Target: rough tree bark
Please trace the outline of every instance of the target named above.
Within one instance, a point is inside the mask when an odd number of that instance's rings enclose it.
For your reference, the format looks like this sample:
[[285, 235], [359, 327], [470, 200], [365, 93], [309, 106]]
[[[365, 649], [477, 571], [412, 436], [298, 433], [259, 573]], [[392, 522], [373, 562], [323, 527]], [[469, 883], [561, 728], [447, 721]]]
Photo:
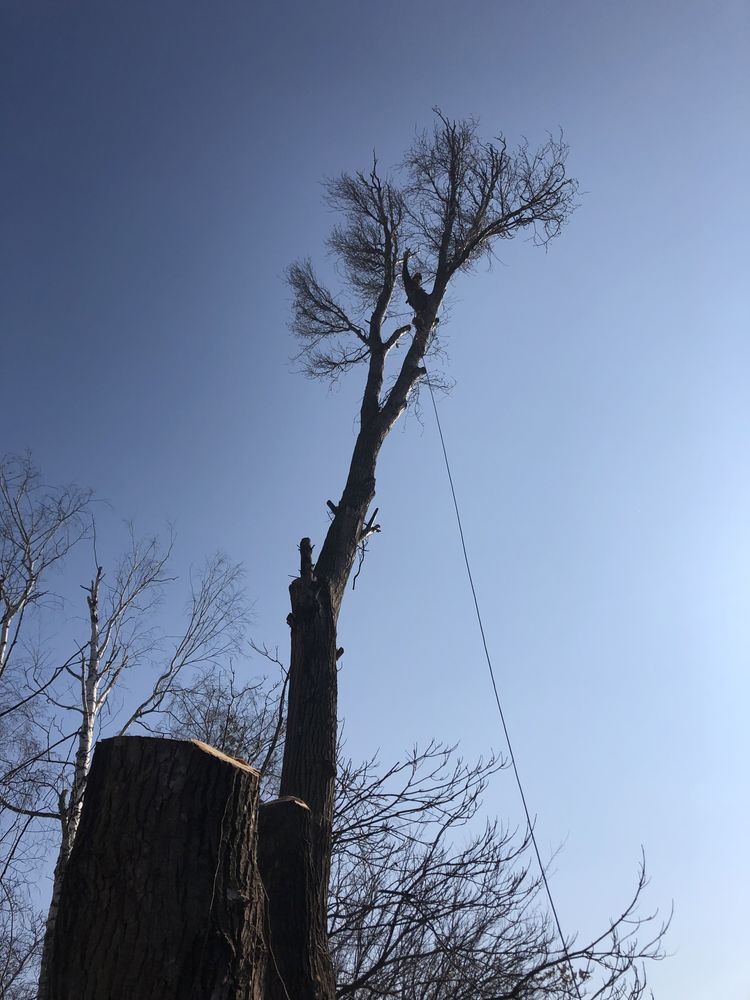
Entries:
[[259, 811], [258, 865], [267, 898], [268, 914], [266, 1000], [314, 1000], [335, 990], [326, 939], [319, 927], [316, 895], [318, 880], [313, 870], [312, 833], [312, 812], [302, 800], [289, 797], [262, 804]]
[[261, 1000], [265, 990], [264, 896], [255, 861], [259, 773], [252, 768], [201, 743], [138, 737], [118, 737], [99, 743], [88, 779], [79, 830], [65, 872], [50, 958], [46, 1000]]
[[312, 547], [308, 537], [300, 542], [301, 576], [290, 585], [291, 611], [288, 619], [291, 629], [290, 683], [286, 740], [280, 795], [302, 800], [310, 809], [310, 841], [312, 872], [312, 939], [309, 957], [302, 957], [302, 961], [312, 963], [312, 979], [321, 984], [320, 997], [332, 997], [334, 988], [333, 972], [325, 943], [327, 939], [327, 893], [330, 865], [330, 832], [332, 827], [336, 765], [337, 699], [336, 659], [336, 610], [332, 602], [330, 588], [325, 578], [317, 579], [312, 570]]

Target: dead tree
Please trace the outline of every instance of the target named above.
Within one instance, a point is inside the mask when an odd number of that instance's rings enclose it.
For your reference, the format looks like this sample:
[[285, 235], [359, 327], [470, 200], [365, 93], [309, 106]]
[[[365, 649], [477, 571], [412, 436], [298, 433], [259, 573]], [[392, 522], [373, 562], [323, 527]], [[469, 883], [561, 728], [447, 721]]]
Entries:
[[[497, 242], [527, 232], [544, 245], [559, 233], [574, 206], [576, 183], [565, 174], [567, 148], [562, 139], [551, 138], [533, 152], [525, 142], [512, 153], [502, 137], [490, 142], [482, 140], [475, 120], [452, 121], [438, 111], [434, 129], [419, 136], [406, 154], [398, 181], [380, 175], [376, 160], [369, 171], [337, 177], [328, 184], [328, 199], [344, 218], [328, 242], [342, 268], [347, 287], [342, 298], [335, 297], [317, 277], [309, 260], [292, 264], [287, 276], [294, 295], [292, 329], [301, 341], [300, 360], [308, 376], [335, 379], [359, 364], [366, 370], [357, 437], [339, 502], [328, 501], [333, 516], [316, 561], [308, 537], [300, 543], [300, 576], [291, 584], [291, 647], [287, 729], [280, 794], [303, 799], [311, 808], [313, 855], [321, 999], [334, 996], [334, 979], [325, 943], [336, 759], [337, 705], [336, 676], [337, 639], [336, 627], [345, 589], [360, 546], [377, 527], [368, 513], [375, 495], [377, 462], [382, 444], [426, 374], [424, 358], [435, 343], [440, 307], [452, 279], [492, 252]], [[395, 347], [405, 345], [400, 365], [388, 371], [389, 356]], [[405, 306], [411, 322], [403, 323]]]

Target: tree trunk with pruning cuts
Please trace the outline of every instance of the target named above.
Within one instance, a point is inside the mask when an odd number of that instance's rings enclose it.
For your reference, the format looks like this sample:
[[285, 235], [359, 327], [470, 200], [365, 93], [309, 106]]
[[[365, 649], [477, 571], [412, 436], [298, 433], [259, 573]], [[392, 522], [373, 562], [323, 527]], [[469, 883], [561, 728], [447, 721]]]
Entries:
[[320, 984], [319, 1000], [327, 1000], [335, 995], [335, 984], [327, 946], [327, 909], [336, 767], [337, 713], [337, 638], [336, 625], [346, 581], [354, 561], [368, 506], [374, 493], [373, 477], [357, 490], [346, 491], [337, 510], [317, 565], [313, 569], [311, 541], [307, 537], [300, 542], [300, 575], [290, 586], [291, 612], [288, 619], [291, 631], [291, 648], [287, 724], [280, 794], [300, 799], [309, 806], [314, 918], [314, 963], [319, 966], [316, 978]]
[[[538, 242], [545, 243], [558, 233], [572, 207], [575, 185], [565, 174], [566, 146], [553, 138], [533, 153], [524, 142], [514, 156], [508, 152], [504, 138], [484, 143], [474, 120], [451, 121], [437, 109], [434, 130], [416, 137], [401, 166], [406, 175], [403, 186], [379, 174], [376, 158], [369, 173], [342, 174], [328, 182], [328, 201], [342, 213], [328, 241], [347, 289], [341, 300], [320, 282], [309, 260], [298, 261], [289, 268], [288, 279], [294, 295], [292, 328], [302, 343], [299, 357], [306, 375], [334, 380], [360, 364], [367, 370], [360, 410], [360, 427], [340, 503], [327, 502], [334, 515], [314, 566], [310, 539], [302, 539], [300, 577], [291, 585], [291, 648], [287, 730], [281, 787], [282, 795], [295, 796], [311, 806], [313, 871], [317, 883], [316, 902], [321, 945], [324, 941], [330, 860], [336, 736], [336, 625], [343, 596], [360, 544], [379, 527], [367, 515], [374, 496], [376, 463], [383, 442], [426, 373], [424, 358], [436, 339], [439, 309], [452, 278], [492, 252], [493, 244], [530, 227]], [[386, 357], [403, 344], [407, 347], [387, 377]], [[404, 303], [397, 291], [403, 291], [412, 320], [404, 324]], [[409, 267], [412, 250], [419, 253], [420, 269]], [[321, 986], [320, 1000], [332, 1000], [332, 989]]]
[[360, 431], [343, 495], [337, 506], [317, 563], [313, 565], [311, 539], [303, 538], [300, 543], [300, 575], [290, 586], [291, 613], [288, 618], [291, 631], [288, 712], [280, 795], [297, 797], [309, 806], [312, 890], [309, 897], [313, 907], [311, 961], [318, 990], [315, 1000], [331, 1000], [335, 995], [335, 982], [327, 942], [328, 894], [336, 768], [337, 712], [337, 620], [349, 576], [367, 526], [367, 513], [375, 493], [375, 464], [385, 434], [379, 422]]

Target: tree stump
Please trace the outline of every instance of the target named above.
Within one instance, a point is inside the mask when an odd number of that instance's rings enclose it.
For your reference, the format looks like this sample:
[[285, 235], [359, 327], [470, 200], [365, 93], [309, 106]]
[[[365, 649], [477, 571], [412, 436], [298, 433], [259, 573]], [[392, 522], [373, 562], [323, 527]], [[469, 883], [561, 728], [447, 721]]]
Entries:
[[318, 885], [313, 862], [312, 830], [313, 818], [310, 809], [302, 800], [289, 796], [261, 804], [259, 815], [258, 864], [267, 898], [268, 918], [267, 1000], [327, 1000], [335, 995], [335, 984], [329, 953], [326, 924], [320, 918], [317, 895]]
[[259, 772], [197, 741], [176, 741], [142, 737], [119, 737], [98, 743], [87, 785], [81, 823], [64, 877], [60, 907], [53, 940], [47, 1000], [262, 1000], [265, 987], [265, 898], [256, 867], [257, 816]]

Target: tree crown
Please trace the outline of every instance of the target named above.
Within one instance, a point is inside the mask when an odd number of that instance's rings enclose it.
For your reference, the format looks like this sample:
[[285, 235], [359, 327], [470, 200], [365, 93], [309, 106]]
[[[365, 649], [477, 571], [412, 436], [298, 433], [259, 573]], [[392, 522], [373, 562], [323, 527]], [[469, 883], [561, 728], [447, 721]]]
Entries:
[[[451, 120], [436, 108], [434, 126], [417, 135], [393, 176], [382, 176], [375, 156], [370, 171], [341, 175], [326, 182], [326, 200], [342, 217], [327, 241], [342, 278], [342, 294], [337, 296], [321, 282], [308, 258], [291, 264], [287, 277], [293, 293], [292, 330], [302, 343], [298, 357], [307, 376], [334, 380], [356, 364], [369, 363], [379, 410], [387, 414], [389, 424], [400, 413], [413, 386], [422, 374], [421, 361], [434, 344], [438, 310], [450, 282], [458, 272], [470, 270], [481, 258], [491, 256], [498, 241], [510, 239], [526, 230], [536, 244], [546, 246], [561, 230], [576, 205], [577, 182], [566, 173], [567, 146], [562, 136], [551, 136], [534, 150], [525, 139], [512, 151], [502, 134], [489, 142], [481, 138], [477, 119]], [[389, 392], [381, 397], [384, 356], [409, 332], [412, 342]], [[415, 315], [411, 323], [404, 324], [405, 306], [396, 293], [402, 289]], [[383, 332], [387, 321], [402, 321], [390, 335]]]

